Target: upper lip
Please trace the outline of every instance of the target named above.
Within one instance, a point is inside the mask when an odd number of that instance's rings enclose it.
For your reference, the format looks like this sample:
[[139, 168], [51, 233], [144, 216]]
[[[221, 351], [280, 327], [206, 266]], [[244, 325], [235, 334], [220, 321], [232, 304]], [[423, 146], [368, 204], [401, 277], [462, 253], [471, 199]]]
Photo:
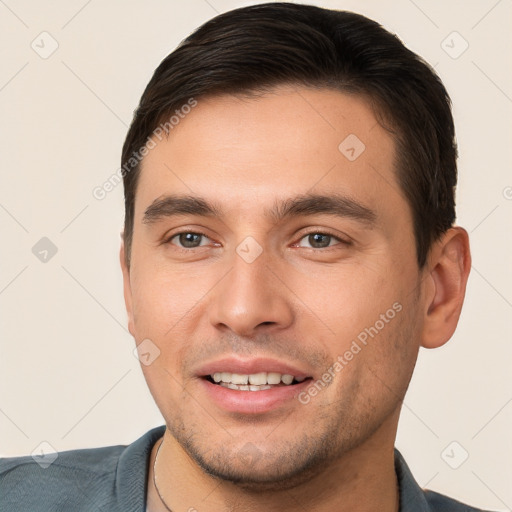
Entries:
[[205, 364], [198, 369], [197, 374], [202, 377], [212, 375], [217, 372], [224, 372], [248, 375], [264, 372], [272, 372], [279, 373], [283, 375], [287, 374], [295, 377], [306, 378], [312, 375], [303, 370], [288, 363], [269, 358], [261, 358], [245, 359], [230, 357], [220, 359]]

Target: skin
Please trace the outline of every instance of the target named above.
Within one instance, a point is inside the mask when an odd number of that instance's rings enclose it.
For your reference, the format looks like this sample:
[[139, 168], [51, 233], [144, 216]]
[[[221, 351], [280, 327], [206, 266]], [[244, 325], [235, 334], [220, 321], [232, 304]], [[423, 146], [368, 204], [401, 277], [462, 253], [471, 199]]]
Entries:
[[[296, 511], [298, 507], [319, 511], [397, 511], [398, 502], [393, 450], [400, 408], [421, 346], [435, 348], [449, 340], [458, 322], [470, 266], [468, 234], [460, 227], [450, 229], [432, 246], [426, 267], [418, 269], [410, 208], [398, 185], [394, 170], [395, 148], [391, 135], [379, 125], [366, 99], [325, 89], [281, 86], [263, 96], [249, 99], [226, 95], [203, 99], [144, 159], [136, 195], [131, 267], [126, 267], [123, 246], [120, 253], [129, 328], [137, 343], [149, 338], [160, 349], [160, 356], [142, 370], [167, 426], [156, 465], [158, 488], [171, 510], [246, 511]], [[305, 405], [295, 398], [262, 415], [228, 412], [209, 399], [197, 371], [201, 365], [232, 354], [242, 358], [269, 357], [294, 365], [317, 381], [349, 347], [354, 339], [397, 303], [403, 308]], [[279, 202], [309, 193], [348, 196], [375, 213], [374, 223], [325, 213], [273, 219], [264, 214]], [[167, 194], [196, 196], [217, 204], [220, 216], [179, 215], [143, 222], [144, 211], [153, 203]], [[367, 147], [355, 161], [349, 161], [337, 147], [350, 134], [355, 134]], [[153, 465], [160, 440], [153, 449], [148, 480], [148, 510], [166, 510], [153, 485]], [[250, 235], [263, 251], [251, 264], [237, 254], [236, 247]], [[182, 248], [176, 232], [205, 233], [198, 248]], [[327, 233], [326, 246], [312, 247], [311, 233]]]

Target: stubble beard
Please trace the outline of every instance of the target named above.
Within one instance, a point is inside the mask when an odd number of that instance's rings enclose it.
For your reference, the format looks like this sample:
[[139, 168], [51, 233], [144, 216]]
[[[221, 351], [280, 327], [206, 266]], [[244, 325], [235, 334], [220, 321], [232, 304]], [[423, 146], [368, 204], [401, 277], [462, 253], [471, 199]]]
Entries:
[[[308, 424], [290, 422], [286, 426], [287, 416], [267, 437], [264, 444], [251, 443], [250, 428], [246, 440], [235, 439], [220, 428], [216, 421], [207, 422], [213, 428], [219, 430], [220, 436], [211, 435], [205, 422], [193, 420], [185, 421], [182, 413], [168, 418], [167, 425], [168, 431], [190, 458], [207, 474], [223, 482], [229, 482], [250, 493], [274, 492], [292, 489], [328, 472], [334, 463], [338, 463], [351, 452], [372, 438], [385, 423], [394, 422], [392, 426], [394, 436], [399, 411], [414, 369], [417, 353], [413, 340], [415, 334], [413, 309], [408, 317], [399, 318], [387, 333], [386, 338], [373, 341], [373, 343], [384, 343], [390, 352], [387, 366], [377, 372], [363, 361], [356, 370], [360, 377], [352, 375], [329, 401], [322, 402], [322, 393], [309, 403], [298, 407], [317, 407]], [[381, 378], [394, 374], [400, 376], [388, 386]], [[283, 437], [284, 428], [290, 428], [290, 437]], [[216, 438], [224, 437], [212, 446], [212, 440]], [[344, 378], [343, 371], [333, 380]], [[369, 386], [374, 389], [374, 394], [368, 392]], [[297, 415], [300, 421], [300, 408]]]

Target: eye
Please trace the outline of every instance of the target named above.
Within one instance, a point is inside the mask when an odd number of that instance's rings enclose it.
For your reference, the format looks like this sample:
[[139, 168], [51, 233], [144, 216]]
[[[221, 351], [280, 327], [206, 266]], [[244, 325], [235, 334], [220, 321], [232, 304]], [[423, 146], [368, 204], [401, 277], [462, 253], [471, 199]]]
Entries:
[[168, 241], [179, 247], [187, 249], [196, 248], [202, 246], [207, 245], [210, 240], [207, 236], [201, 233], [191, 232], [184, 232], [173, 235]]
[[320, 249], [329, 247], [335, 245], [339, 243], [344, 243], [344, 241], [333, 235], [327, 233], [315, 232], [316, 233], [311, 233], [301, 238], [297, 245], [300, 247], [304, 247], [316, 249]]

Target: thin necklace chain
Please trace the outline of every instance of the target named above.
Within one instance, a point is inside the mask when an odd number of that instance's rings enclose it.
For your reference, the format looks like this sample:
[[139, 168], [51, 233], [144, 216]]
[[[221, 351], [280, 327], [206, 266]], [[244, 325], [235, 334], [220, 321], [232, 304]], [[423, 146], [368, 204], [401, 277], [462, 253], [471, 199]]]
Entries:
[[156, 490], [160, 500], [164, 506], [167, 510], [167, 511], [172, 512], [172, 511], [168, 506], [165, 501], [158, 487], [156, 479], [156, 467], [160, 449], [163, 443], [163, 438], [159, 446], [158, 446], [154, 464], [153, 467], [153, 480], [154, 486]]

